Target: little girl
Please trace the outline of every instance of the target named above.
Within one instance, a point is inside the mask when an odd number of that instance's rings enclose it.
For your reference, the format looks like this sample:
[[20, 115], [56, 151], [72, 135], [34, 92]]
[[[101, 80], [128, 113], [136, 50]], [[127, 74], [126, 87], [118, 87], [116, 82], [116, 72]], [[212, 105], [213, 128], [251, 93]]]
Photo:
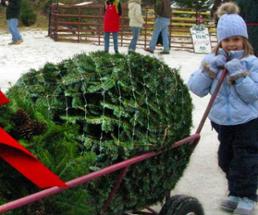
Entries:
[[218, 164], [225, 174], [228, 182], [228, 197], [221, 202], [221, 208], [234, 214], [243, 215], [248, 215], [255, 214], [255, 207], [257, 199], [258, 165], [258, 59], [253, 55], [253, 51], [248, 39], [247, 28], [243, 19], [238, 15], [239, 9], [234, 3], [225, 3], [220, 6], [218, 10], [219, 19], [217, 29], [218, 45], [211, 54], [205, 56], [199, 69], [191, 75], [188, 84], [190, 90], [195, 94], [201, 97], [206, 96], [208, 93], [213, 94], [224, 67], [227, 71], [227, 76], [223, 83], [211, 110], [209, 116], [213, 128], [217, 131], [220, 144], [218, 151]]
[[121, 5], [119, 0], [108, 0], [105, 2], [105, 6], [104, 23], [104, 50], [105, 52], [109, 52], [109, 46], [110, 34], [111, 32], [113, 37], [114, 49], [115, 53], [118, 53], [118, 35], [120, 24], [120, 17], [122, 13], [122, 10]]

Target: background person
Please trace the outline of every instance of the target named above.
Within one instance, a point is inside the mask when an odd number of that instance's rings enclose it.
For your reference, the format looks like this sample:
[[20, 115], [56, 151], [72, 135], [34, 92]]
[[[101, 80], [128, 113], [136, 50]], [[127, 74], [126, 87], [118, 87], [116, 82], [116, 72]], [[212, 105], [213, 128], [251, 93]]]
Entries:
[[160, 54], [169, 54], [169, 34], [168, 27], [170, 23], [171, 12], [170, 1], [171, 0], [156, 0], [155, 8], [154, 9], [157, 17], [155, 20], [155, 24], [154, 29], [151, 40], [149, 46], [149, 48], [146, 48], [145, 51], [147, 51], [151, 53], [155, 53], [154, 52], [157, 42], [160, 33], [162, 34], [163, 50]]
[[113, 37], [114, 49], [115, 53], [118, 53], [118, 34], [120, 26], [120, 17], [122, 14], [122, 10], [121, 5], [119, 0], [108, 0], [105, 2], [104, 15], [104, 50], [105, 52], [109, 52], [109, 44], [110, 38], [110, 34], [111, 32]]
[[129, 26], [131, 27], [132, 35], [133, 36], [130, 43], [128, 50], [128, 52], [134, 52], [136, 48], [137, 43], [140, 32], [141, 29], [144, 23], [144, 20], [142, 14], [141, 4], [141, 0], [129, 0], [128, 4], [128, 8]]
[[12, 36], [12, 41], [8, 44], [11, 45], [18, 45], [22, 43], [23, 42], [22, 37], [20, 33], [18, 28], [20, 12], [21, 8], [21, 0], [2, 0], [1, 3], [2, 5], [6, 6], [6, 16], [8, 28]]

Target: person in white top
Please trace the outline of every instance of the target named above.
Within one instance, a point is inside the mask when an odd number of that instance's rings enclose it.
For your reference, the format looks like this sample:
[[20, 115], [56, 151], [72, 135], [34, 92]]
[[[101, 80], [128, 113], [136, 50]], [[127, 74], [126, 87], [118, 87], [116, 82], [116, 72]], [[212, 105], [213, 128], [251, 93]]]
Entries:
[[133, 52], [135, 52], [136, 47], [140, 31], [144, 23], [144, 20], [142, 14], [141, 4], [141, 0], [129, 0], [128, 5], [128, 9], [129, 9], [128, 13], [129, 21], [129, 26], [131, 27], [132, 35], [133, 36], [128, 49], [128, 53]]

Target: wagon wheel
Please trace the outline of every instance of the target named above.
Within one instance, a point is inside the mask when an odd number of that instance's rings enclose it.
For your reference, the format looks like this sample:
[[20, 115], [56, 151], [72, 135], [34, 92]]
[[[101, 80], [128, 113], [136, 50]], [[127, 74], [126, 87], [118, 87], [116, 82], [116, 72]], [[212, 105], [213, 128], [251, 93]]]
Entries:
[[204, 215], [204, 212], [202, 207], [199, 201], [195, 198], [189, 196], [183, 195], [176, 195], [172, 197], [165, 203], [160, 212], [159, 215]]

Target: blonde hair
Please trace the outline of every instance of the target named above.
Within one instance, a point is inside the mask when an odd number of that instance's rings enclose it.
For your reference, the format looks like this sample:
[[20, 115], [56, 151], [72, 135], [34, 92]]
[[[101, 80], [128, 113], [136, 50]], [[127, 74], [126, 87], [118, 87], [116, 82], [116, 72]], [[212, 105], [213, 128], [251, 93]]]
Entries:
[[[244, 57], [248, 56], [249, 55], [253, 55], [254, 53], [253, 48], [249, 41], [246, 38], [242, 37], [243, 39], [243, 43]], [[216, 47], [213, 47], [215, 48], [211, 51], [214, 53], [216, 54], [214, 55], [217, 55], [220, 48], [222, 48], [221, 43], [222, 42], [218, 43]]]

